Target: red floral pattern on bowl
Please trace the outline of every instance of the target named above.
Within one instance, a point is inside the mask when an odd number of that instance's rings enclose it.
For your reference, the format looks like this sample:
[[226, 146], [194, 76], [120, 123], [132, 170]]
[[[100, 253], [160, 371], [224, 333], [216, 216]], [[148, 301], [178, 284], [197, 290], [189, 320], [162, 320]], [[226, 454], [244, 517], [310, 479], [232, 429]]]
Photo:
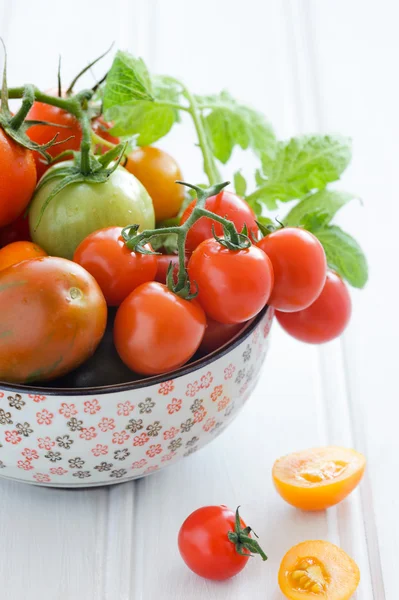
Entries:
[[273, 315], [273, 310], [269, 308], [231, 342], [215, 353], [166, 376], [121, 385], [84, 390], [57, 390], [0, 384], [0, 476], [39, 485], [63, 487], [83, 487], [117, 483], [149, 474], [195, 452], [223, 431], [247, 400], [256, 385], [269, 343], [269, 333]]

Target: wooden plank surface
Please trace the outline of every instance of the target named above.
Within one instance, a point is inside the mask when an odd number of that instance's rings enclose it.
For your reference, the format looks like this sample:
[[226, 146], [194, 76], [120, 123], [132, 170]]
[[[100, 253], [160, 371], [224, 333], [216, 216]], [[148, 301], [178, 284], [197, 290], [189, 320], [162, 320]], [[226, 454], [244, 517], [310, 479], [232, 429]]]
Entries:
[[[239, 417], [219, 439], [193, 457], [143, 480], [106, 489], [71, 491], [40, 489], [0, 480], [0, 548], [1, 600], [116, 600], [283, 599], [276, 582], [277, 566], [288, 547], [304, 539], [323, 538], [339, 544], [357, 560], [363, 576], [356, 600], [397, 600], [393, 561], [399, 553], [398, 501], [388, 481], [397, 468], [399, 447], [395, 415], [396, 338], [399, 332], [399, 321], [386, 304], [387, 297], [396, 299], [399, 288], [394, 267], [399, 246], [394, 227], [399, 214], [395, 179], [399, 140], [399, 88], [396, 71], [399, 42], [396, 30], [399, 9], [394, 1], [319, 2], [315, 0], [248, 0], [244, 3], [218, 0], [189, 3], [183, 0], [117, 0], [112, 3], [71, 1], [61, 15], [56, 3], [0, 0], [0, 33], [8, 45], [10, 84], [33, 80], [43, 87], [54, 86], [58, 52], [62, 54], [66, 82], [86, 62], [115, 40], [116, 45], [142, 54], [155, 71], [177, 75], [198, 93], [228, 88], [235, 96], [266, 112], [281, 136], [314, 131], [336, 131], [353, 136], [355, 159], [341, 185], [362, 195], [364, 208], [353, 202], [339, 220], [359, 238], [368, 253], [372, 276], [366, 292], [353, 294], [354, 315], [344, 340], [333, 342], [321, 350], [291, 341], [276, 326], [261, 382]], [[270, 472], [274, 459], [292, 450], [327, 443], [353, 445], [368, 455], [368, 474], [360, 490], [336, 509], [308, 516], [285, 505], [272, 488]], [[206, 582], [189, 573], [177, 553], [176, 534], [181, 523], [191, 510], [208, 503], [242, 504], [242, 512], [260, 536], [269, 557], [267, 565], [254, 558], [240, 576], [224, 584]], [[201, 180], [201, 166], [190, 128], [180, 126], [161, 144], [180, 160], [187, 180]], [[251, 160], [237, 152], [233, 164], [250, 168]]]

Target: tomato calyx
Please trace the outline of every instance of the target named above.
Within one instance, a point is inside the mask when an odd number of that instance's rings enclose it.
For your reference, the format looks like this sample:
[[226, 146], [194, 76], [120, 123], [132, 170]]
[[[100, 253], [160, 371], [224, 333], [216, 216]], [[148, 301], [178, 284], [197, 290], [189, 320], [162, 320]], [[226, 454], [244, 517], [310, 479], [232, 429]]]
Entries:
[[125, 227], [121, 234], [126, 246], [131, 250], [144, 254], [152, 253], [160, 254], [149, 250], [147, 245], [155, 236], [176, 235], [179, 261], [179, 267], [177, 281], [175, 281], [174, 266], [170, 263], [167, 275], [167, 285], [169, 289], [182, 298], [189, 300], [195, 298], [198, 293], [198, 285], [194, 282], [190, 282], [186, 267], [186, 240], [189, 229], [199, 220], [204, 217], [209, 218], [220, 223], [223, 228], [223, 238], [217, 237], [213, 229], [214, 238], [223, 246], [233, 251], [249, 248], [252, 244], [245, 226], [242, 232], [237, 231], [234, 223], [206, 209], [205, 204], [208, 198], [221, 192], [231, 182], [225, 182], [213, 185], [207, 188], [203, 188], [186, 182], [179, 181], [175, 182], [193, 189], [197, 195], [196, 203], [188, 219], [183, 224], [138, 232], [139, 225], [133, 225]]
[[267, 560], [267, 556], [262, 549], [259, 543], [248, 535], [252, 532], [257, 539], [258, 537], [252, 528], [248, 526], [242, 529], [241, 525], [239, 511], [239, 507], [238, 505], [235, 515], [235, 527], [234, 531], [229, 531], [227, 535], [229, 541], [235, 545], [236, 551], [239, 555], [252, 557], [256, 554], [259, 554], [264, 562]]

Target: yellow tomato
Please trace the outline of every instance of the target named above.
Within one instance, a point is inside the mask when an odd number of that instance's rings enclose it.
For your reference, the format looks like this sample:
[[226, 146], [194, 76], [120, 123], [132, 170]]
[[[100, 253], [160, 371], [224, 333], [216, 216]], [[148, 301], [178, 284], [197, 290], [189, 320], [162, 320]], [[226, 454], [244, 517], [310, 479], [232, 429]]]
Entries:
[[28, 241], [17, 241], [7, 245], [0, 250], [0, 271], [10, 266], [26, 260], [47, 256], [46, 252], [39, 247], [38, 245]]
[[338, 503], [351, 493], [359, 483], [364, 473], [366, 462], [364, 456], [354, 450], [331, 446], [300, 451], [278, 459], [274, 464], [272, 473], [275, 486], [282, 498], [295, 507], [309, 511], [323, 510]]

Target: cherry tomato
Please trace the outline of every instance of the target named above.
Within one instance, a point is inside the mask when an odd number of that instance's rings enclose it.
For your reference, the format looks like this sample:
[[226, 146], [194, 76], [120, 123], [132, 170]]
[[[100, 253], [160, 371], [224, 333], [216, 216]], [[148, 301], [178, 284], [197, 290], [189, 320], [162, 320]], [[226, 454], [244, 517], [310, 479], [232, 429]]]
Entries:
[[[223, 191], [218, 194], [207, 199], [205, 204], [205, 208], [210, 211], [233, 222], [237, 230], [241, 232], [245, 224], [251, 236], [256, 240], [258, 229], [255, 221], [256, 217], [253, 211], [245, 201], [234, 193], [226, 191]], [[212, 226], [219, 237], [223, 235], [223, 229], [221, 224], [206, 217], [201, 217], [190, 229], [187, 236], [186, 245], [186, 252], [191, 253], [202, 242], [207, 239], [213, 238]], [[196, 199], [188, 205], [181, 218], [181, 225], [188, 219], [192, 212], [196, 203]]]
[[323, 510], [338, 503], [348, 496], [360, 482], [364, 473], [366, 461], [363, 455], [353, 450], [332, 446], [328, 447], [317, 448], [296, 452], [278, 459], [273, 466], [273, 480], [278, 493], [290, 504], [303, 510]]
[[156, 221], [161, 221], [173, 217], [177, 215], [184, 200], [185, 194], [184, 187], [179, 184], [175, 184], [176, 180], [182, 180], [182, 175], [180, 169], [174, 158], [162, 150], [149, 146], [144, 146], [133, 151], [128, 158], [125, 168], [138, 178], [147, 190], [152, 199], [155, 213]]
[[327, 541], [316, 540], [303, 542], [290, 549], [284, 557], [279, 570], [278, 579], [280, 588], [285, 597], [291, 600], [334, 600], [350, 600], [357, 588], [360, 580], [360, 573], [357, 564], [342, 549]]
[[[185, 520], [179, 532], [178, 539], [178, 545], [180, 553], [185, 563], [193, 572], [202, 577], [213, 580], [224, 580], [236, 575], [246, 566], [250, 553], [250, 548], [243, 546], [241, 555], [238, 551], [237, 536], [235, 541], [231, 540], [232, 535], [239, 536], [245, 533], [246, 525], [239, 517], [239, 527], [237, 527], [237, 514], [226, 506], [206, 506], [196, 510]], [[251, 548], [252, 552], [260, 553], [264, 561], [267, 558], [257, 544], [258, 548]]]
[[94, 232], [84, 239], [75, 251], [73, 260], [84, 268], [95, 278], [101, 289], [109, 306], [119, 306], [124, 299], [137, 287], [143, 283], [154, 279], [157, 269], [157, 257], [153, 255], [147, 255], [134, 252], [127, 248], [121, 235], [122, 227], [108, 227]]
[[143, 375], [152, 375], [168, 372], [178, 368], [187, 362], [197, 350], [203, 337], [206, 325], [206, 318], [202, 309], [195, 300], [189, 301], [181, 298], [172, 292], [163, 284], [156, 282], [149, 282], [143, 284], [134, 290], [123, 302], [117, 312], [114, 327], [114, 339], [116, 348], [123, 362], [132, 370]]
[[320, 294], [325, 283], [327, 267], [325, 253], [321, 244], [314, 235], [309, 232], [299, 228], [286, 227], [270, 234], [258, 242], [258, 246], [267, 254], [272, 263], [274, 271], [274, 287], [269, 300], [270, 305], [283, 312], [292, 312], [301, 310], [311, 305]]
[[[45, 121], [55, 124], [55, 126], [43, 125], [34, 125], [28, 129], [27, 134], [32, 140], [39, 144], [44, 144], [53, 139], [58, 133], [57, 142], [64, 142], [48, 148], [47, 152], [53, 157], [67, 150], [78, 151], [80, 147], [82, 136], [80, 125], [77, 119], [71, 114], [60, 108], [39, 102], [35, 102], [28, 114], [28, 119]], [[33, 152], [39, 180], [49, 167], [44, 158], [39, 153]], [[56, 127], [57, 124], [64, 126], [59, 128]], [[53, 89], [49, 93], [53, 93]], [[66, 142], [67, 138], [71, 138]]]
[[47, 255], [40, 247], [32, 242], [26, 241], [17, 241], [6, 246], [0, 250], [0, 271], [10, 266], [26, 260], [42, 257]]
[[216, 350], [227, 343], [241, 331], [244, 325], [243, 323], [225, 324], [215, 321], [208, 317], [207, 320], [207, 325], [204, 336], [199, 349], [202, 354], [206, 355]]
[[45, 257], [21, 262], [0, 272], [0, 380], [11, 382], [24, 383], [54, 379], [67, 373], [81, 364], [92, 355], [101, 340], [106, 326], [107, 316], [106, 302], [100, 289], [93, 277], [77, 264], [64, 259], [52, 257]]
[[350, 319], [351, 313], [351, 300], [349, 292], [346, 285], [338, 275], [329, 271], [322, 291], [316, 300], [306, 309], [293, 313], [285, 313], [276, 311], [276, 316], [279, 323], [290, 335], [299, 340], [304, 342], [316, 344], [327, 342], [339, 336], [345, 329]]
[[0, 248], [5, 246], [16, 241], [29, 241], [31, 240], [29, 228], [29, 218], [23, 214], [7, 226], [0, 228]]
[[[171, 262], [173, 265], [173, 271], [175, 283], [177, 279], [179, 264], [179, 259], [177, 255], [165, 255], [161, 254], [157, 256], [157, 264], [158, 266], [156, 275], [155, 280], [161, 283], [166, 283], [167, 273]], [[184, 263], [187, 264], [187, 259]]]
[[0, 227], [6, 226], [14, 222], [25, 210], [34, 192], [37, 178], [34, 158], [32, 152], [18, 144], [6, 134], [0, 127]]
[[200, 244], [193, 253], [188, 264], [188, 271], [192, 285], [197, 284], [198, 288], [198, 300], [208, 316], [219, 322], [228, 324], [241, 323], [250, 319], [260, 312], [267, 302], [273, 287], [273, 270], [270, 260], [260, 249], [255, 246], [236, 251], [229, 250], [214, 239], [208, 239]]
[[[120, 140], [116, 137], [110, 134], [108, 130], [112, 128], [112, 124], [106, 122], [101, 115], [92, 121], [92, 128], [95, 133], [100, 137], [109, 142], [115, 145], [119, 144]], [[99, 144], [95, 147], [94, 154], [103, 154], [110, 150], [109, 146]]]

